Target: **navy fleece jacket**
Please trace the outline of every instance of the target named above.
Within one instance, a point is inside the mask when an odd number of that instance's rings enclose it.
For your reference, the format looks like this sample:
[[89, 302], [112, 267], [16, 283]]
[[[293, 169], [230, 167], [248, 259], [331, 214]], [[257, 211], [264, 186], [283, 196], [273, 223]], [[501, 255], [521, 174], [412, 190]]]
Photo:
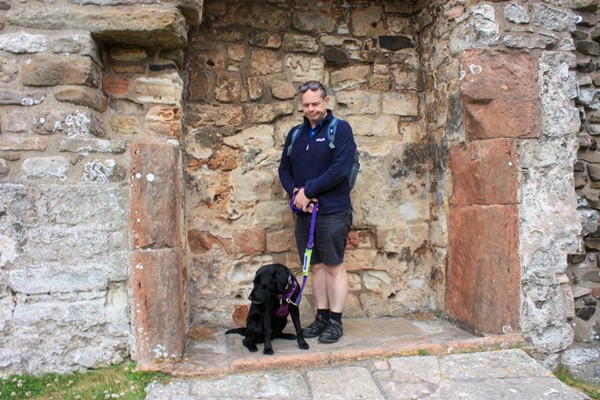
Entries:
[[279, 167], [279, 176], [283, 186], [287, 193], [292, 196], [294, 187], [304, 187], [305, 195], [309, 198], [317, 198], [319, 202], [319, 214], [330, 214], [351, 209], [349, 177], [355, 153], [357, 148], [351, 126], [345, 121], [340, 119], [338, 123], [334, 142], [335, 148], [331, 150], [327, 136], [327, 130], [333, 113], [328, 109], [327, 116], [317, 125], [318, 131], [313, 138], [309, 140], [310, 123], [305, 116], [302, 130], [293, 145], [291, 155], [287, 156], [287, 149], [291, 142], [291, 135], [294, 129], [289, 131], [286, 139]]

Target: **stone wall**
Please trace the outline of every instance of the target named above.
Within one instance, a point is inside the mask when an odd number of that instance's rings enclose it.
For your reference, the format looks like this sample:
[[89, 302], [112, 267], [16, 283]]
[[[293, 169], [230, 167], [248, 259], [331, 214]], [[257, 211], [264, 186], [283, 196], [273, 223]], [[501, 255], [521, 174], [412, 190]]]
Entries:
[[[559, 2], [477, 2], [466, 6], [461, 2], [432, 3], [418, 14], [423, 26], [422, 43], [431, 42], [429, 50], [424, 43], [423, 57], [426, 67], [428, 132], [436, 142], [448, 145], [450, 158], [440, 157], [441, 164], [448, 163], [452, 177], [440, 174], [436, 182], [438, 199], [447, 198], [450, 232], [446, 300], [446, 309], [450, 315], [476, 330], [501, 332], [520, 331], [528, 344], [551, 367], [556, 365], [559, 353], [570, 344], [573, 336], [568, 320], [572, 314], [572, 298], [566, 272], [567, 254], [581, 250], [578, 238], [580, 218], [576, 211], [576, 197], [570, 188], [573, 183], [571, 168], [575, 160], [576, 134], [579, 123], [573, 101], [576, 91], [573, 33], [578, 19], [571, 8]], [[592, 1], [573, 4], [577, 8], [588, 7]]]
[[597, 303], [600, 296], [598, 255], [600, 234], [598, 231], [599, 207], [598, 165], [600, 161], [598, 157], [597, 138], [600, 133], [600, 11], [598, 2], [592, 2], [589, 6], [577, 11], [579, 18], [574, 36], [577, 53], [577, 59], [572, 61], [576, 66], [578, 86], [576, 101], [581, 121], [581, 125], [578, 135], [579, 143], [578, 160], [574, 168], [575, 182], [578, 198], [578, 206], [584, 222], [582, 231], [585, 247], [584, 251], [571, 255], [569, 259], [568, 275], [574, 298], [574, 311], [570, 321], [574, 332], [574, 344], [564, 353], [562, 360], [570, 369], [583, 378], [600, 382], [600, 353], [597, 348], [600, 338], [600, 315], [597, 311]]
[[200, 22], [202, 5], [197, 1], [141, 2], [143, 1], [80, 1], [22, 2], [0, 1], [0, 247], [0, 369], [3, 374], [13, 371], [50, 372], [89, 368], [118, 362], [131, 355], [139, 359], [180, 355], [185, 341], [186, 318], [183, 298], [185, 277], [183, 261], [181, 167], [179, 146], [183, 84], [182, 65], [187, 38], [186, 25]]
[[[329, 87], [334, 113], [352, 124], [361, 156], [361, 169], [353, 194], [354, 222], [345, 264], [350, 274], [350, 292], [345, 314], [354, 317], [395, 315], [441, 310], [439, 288], [443, 287], [443, 264], [437, 262], [430, 238], [431, 160], [423, 115], [424, 88], [423, 71], [420, 64], [420, 42], [412, 15], [414, 9], [406, 2], [326, 2], [314, 4], [208, 1], [205, 6], [203, 23], [191, 32], [188, 63], [189, 77], [185, 146], [186, 172], [186, 212], [191, 282], [189, 297], [193, 323], [242, 323], [254, 273], [259, 266], [271, 262], [281, 262], [290, 266], [299, 276], [300, 264], [293, 238], [293, 219], [277, 176], [277, 169], [286, 133], [302, 119], [296, 88], [309, 79], [319, 80]], [[306, 319], [312, 318], [310, 288], [302, 308]]]
[[[208, 1], [60, 0], [44, 2], [0, 0], [0, 363], [1, 371], [66, 371], [115, 363], [130, 355], [138, 360], [181, 356], [189, 324], [242, 325], [254, 271], [267, 262], [284, 262], [299, 275], [300, 263], [293, 245], [293, 220], [276, 173], [286, 133], [302, 119], [295, 88], [308, 79], [319, 79], [329, 87], [334, 113], [352, 123], [361, 155], [361, 171], [353, 193], [354, 219], [346, 260], [351, 286], [345, 316], [399, 316], [424, 311], [452, 317], [482, 333], [519, 331], [550, 367], [575, 338], [593, 344], [595, 317], [593, 313], [597, 190], [594, 185], [598, 55], [595, 0], [492, 1], [328, 1], [305, 5], [291, 1]], [[576, 210], [575, 184], [579, 191], [587, 255], [578, 239], [581, 215]], [[573, 182], [579, 120], [573, 99], [581, 107], [580, 157]], [[312, 318], [310, 289], [301, 309], [305, 320]], [[573, 264], [567, 272], [567, 254]]]

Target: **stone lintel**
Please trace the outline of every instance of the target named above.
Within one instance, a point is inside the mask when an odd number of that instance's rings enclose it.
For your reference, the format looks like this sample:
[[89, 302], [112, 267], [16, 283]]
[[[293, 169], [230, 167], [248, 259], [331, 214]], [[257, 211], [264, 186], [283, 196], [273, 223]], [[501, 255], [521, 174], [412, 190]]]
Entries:
[[450, 155], [453, 184], [453, 194], [450, 203], [455, 206], [473, 205], [518, 204], [518, 195], [517, 164], [518, 160], [516, 139], [494, 139], [490, 140], [478, 141], [464, 145], [450, 148]]
[[518, 332], [519, 326], [521, 287], [520, 283], [521, 275], [518, 248], [518, 207], [514, 205], [496, 205], [494, 206], [479, 206], [453, 207], [450, 212], [450, 242], [446, 297], [447, 310], [450, 316], [462, 322], [479, 332], [494, 334], [505, 333], [510, 330]]
[[106, 7], [89, 5], [83, 6], [71, 5], [67, 7], [61, 6], [51, 7], [15, 7], [7, 12], [6, 17], [7, 22], [14, 26], [36, 29], [64, 30], [85, 28], [91, 32], [93, 38], [100, 41], [122, 45], [131, 45], [154, 46], [164, 48], [185, 48], [187, 41], [186, 21], [180, 10], [172, 6], [163, 6], [153, 5], [143, 6]]
[[132, 281], [132, 314], [133, 328], [135, 339], [134, 358], [139, 361], [161, 359], [177, 359], [181, 357], [183, 352], [186, 338], [186, 328], [184, 306], [184, 279], [181, 249], [162, 249], [158, 250], [134, 250], [131, 273]]
[[460, 92], [466, 136], [470, 140], [497, 138], [535, 138], [540, 136], [541, 110], [537, 80], [537, 66], [530, 53], [522, 51], [509, 51], [474, 49], [465, 51], [461, 56], [462, 73], [460, 84]]

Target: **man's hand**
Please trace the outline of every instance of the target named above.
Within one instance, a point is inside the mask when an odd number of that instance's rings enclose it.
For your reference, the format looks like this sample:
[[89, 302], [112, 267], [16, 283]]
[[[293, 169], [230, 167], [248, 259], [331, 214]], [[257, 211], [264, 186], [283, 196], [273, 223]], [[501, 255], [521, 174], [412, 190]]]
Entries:
[[312, 212], [314, 206], [313, 202], [317, 202], [319, 199], [315, 198], [310, 199], [306, 197], [304, 192], [304, 188], [300, 188], [296, 193], [294, 200], [294, 206], [299, 209], [302, 209], [303, 212]]

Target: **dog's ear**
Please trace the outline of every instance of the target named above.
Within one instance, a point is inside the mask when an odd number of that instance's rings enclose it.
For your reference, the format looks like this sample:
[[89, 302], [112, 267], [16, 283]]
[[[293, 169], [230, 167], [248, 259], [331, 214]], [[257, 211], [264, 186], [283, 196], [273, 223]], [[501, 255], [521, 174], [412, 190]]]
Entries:
[[287, 286], [289, 277], [288, 273], [285, 269], [281, 268], [277, 268], [275, 271], [275, 279], [277, 287], [277, 289], [279, 293], [283, 293], [285, 290]]

